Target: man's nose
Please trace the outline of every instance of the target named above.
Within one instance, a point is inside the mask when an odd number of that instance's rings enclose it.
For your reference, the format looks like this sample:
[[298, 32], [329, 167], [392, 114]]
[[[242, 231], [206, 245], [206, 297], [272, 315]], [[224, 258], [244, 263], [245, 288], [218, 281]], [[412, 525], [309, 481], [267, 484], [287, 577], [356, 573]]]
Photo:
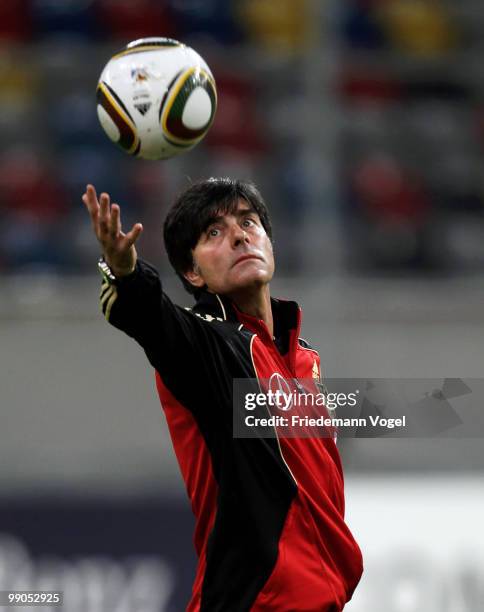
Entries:
[[237, 224], [234, 224], [232, 231], [232, 240], [233, 246], [238, 246], [244, 242], [249, 242], [249, 237], [245, 230]]

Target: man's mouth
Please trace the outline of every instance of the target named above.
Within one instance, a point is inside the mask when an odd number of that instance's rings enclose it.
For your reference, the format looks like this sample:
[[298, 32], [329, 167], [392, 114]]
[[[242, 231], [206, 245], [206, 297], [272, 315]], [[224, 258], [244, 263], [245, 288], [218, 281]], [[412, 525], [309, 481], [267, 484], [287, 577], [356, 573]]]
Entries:
[[251, 254], [247, 254], [238, 258], [234, 263], [232, 267], [234, 267], [238, 264], [244, 261], [250, 260], [252, 259], [261, 260], [261, 257]]

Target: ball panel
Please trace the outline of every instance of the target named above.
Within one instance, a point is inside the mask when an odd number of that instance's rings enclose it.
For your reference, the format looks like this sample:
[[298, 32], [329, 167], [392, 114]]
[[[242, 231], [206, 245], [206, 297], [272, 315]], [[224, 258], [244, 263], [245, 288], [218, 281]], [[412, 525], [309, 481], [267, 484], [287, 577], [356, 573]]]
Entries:
[[[182, 146], [191, 146], [201, 139], [211, 125], [216, 111], [217, 99], [215, 84], [211, 76], [205, 70], [195, 67], [184, 71], [171, 87], [161, 109], [161, 124], [166, 137], [169, 141]], [[192, 93], [198, 89], [203, 89], [210, 103], [210, 110], [207, 114], [204, 124], [194, 129], [183, 123], [183, 116], [186, 105]], [[203, 104], [202, 112], [206, 107], [206, 100]], [[203, 94], [197, 94], [198, 98]]]
[[115, 107], [119, 107], [123, 115], [124, 114], [135, 129], [135, 122], [133, 118], [125, 104], [112, 87], [106, 82], [102, 82], [99, 86], [105, 96], [113, 103]]
[[189, 95], [182, 113], [182, 122], [184, 126], [193, 131], [203, 129], [210, 121], [212, 110], [212, 101], [206, 90], [201, 87], [196, 87]]
[[158, 118], [160, 124], [162, 120], [162, 114], [165, 108], [167, 100], [171, 94], [173, 88], [175, 84], [183, 73], [185, 71], [179, 70], [171, 80], [167, 86], [159, 107]]
[[145, 38], [134, 41], [130, 43], [123, 49], [113, 56], [112, 60], [132, 54], [154, 51], [161, 51], [165, 49], [169, 50], [175, 47], [182, 47], [186, 46], [174, 39], [166, 38], [159, 38], [154, 37], [150, 38]]
[[144, 38], [138, 39], [131, 42], [126, 45], [126, 49], [132, 49], [143, 46], [150, 45], [161, 47], [171, 46], [169, 47], [178, 46], [183, 46], [178, 40], [166, 37], [146, 37]]
[[121, 135], [120, 131], [114, 122], [104, 108], [104, 107], [99, 104], [97, 106], [97, 112], [98, 118], [105, 132], [112, 141], [116, 143], [119, 141]]
[[[139, 139], [137, 135], [136, 126], [129, 112], [114, 91], [106, 83], [102, 82], [98, 84], [97, 95], [97, 99], [98, 103], [110, 118], [119, 131], [119, 137], [116, 143], [127, 152], [131, 154], [136, 155], [139, 150]], [[111, 137], [107, 131], [107, 135]]]

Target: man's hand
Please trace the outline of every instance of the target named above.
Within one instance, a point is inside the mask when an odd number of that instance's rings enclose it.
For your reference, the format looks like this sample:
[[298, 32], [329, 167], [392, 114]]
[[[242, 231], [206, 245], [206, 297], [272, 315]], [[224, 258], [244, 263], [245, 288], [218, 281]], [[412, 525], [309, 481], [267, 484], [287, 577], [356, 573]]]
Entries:
[[134, 271], [137, 259], [137, 254], [134, 244], [139, 237], [143, 230], [141, 223], [136, 223], [128, 233], [124, 233], [121, 226], [119, 205], [110, 203], [110, 194], [102, 193], [98, 199], [94, 185], [87, 185], [86, 192], [81, 197], [90, 215], [94, 232], [101, 245], [104, 258], [116, 277], [126, 276]]

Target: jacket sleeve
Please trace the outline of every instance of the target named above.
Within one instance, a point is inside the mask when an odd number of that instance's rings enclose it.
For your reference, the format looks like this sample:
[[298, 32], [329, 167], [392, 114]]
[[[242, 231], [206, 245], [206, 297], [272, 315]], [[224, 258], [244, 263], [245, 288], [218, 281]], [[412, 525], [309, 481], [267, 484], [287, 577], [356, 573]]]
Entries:
[[206, 325], [190, 312], [173, 304], [169, 297], [163, 292], [160, 278], [156, 269], [145, 261], [138, 259], [135, 270], [132, 274], [119, 280], [115, 286], [103, 281], [100, 296], [102, 312], [110, 324], [123, 331], [138, 342], [144, 350], [150, 362], [161, 374], [174, 367], [182, 360], [186, 363], [201, 360], [204, 346], [208, 341]]

